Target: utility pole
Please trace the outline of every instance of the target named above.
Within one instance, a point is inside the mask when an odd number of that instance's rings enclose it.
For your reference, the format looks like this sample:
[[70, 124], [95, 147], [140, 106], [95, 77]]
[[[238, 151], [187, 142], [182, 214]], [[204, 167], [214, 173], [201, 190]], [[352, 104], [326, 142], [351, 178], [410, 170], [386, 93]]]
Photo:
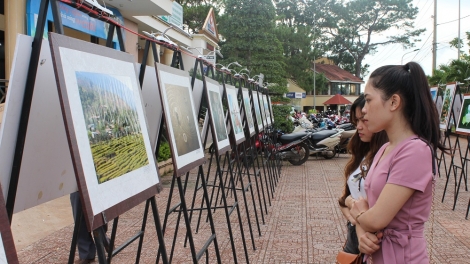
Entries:
[[316, 113], [316, 73], [315, 58], [316, 38], [316, 20], [315, 15], [314, 13], [313, 30], [313, 69], [313, 85], [314, 99], [313, 103], [315, 111]]
[[436, 69], [436, 65], [437, 47], [437, 0], [434, 0], [434, 7], [433, 26], [433, 42], [432, 55], [433, 53], [432, 62], [432, 74], [430, 75], [434, 76], [434, 72]]
[[460, 24], [461, 20], [460, 11], [460, 0], [459, 0], [458, 15], [458, 55], [457, 60], [460, 60], [461, 47], [460, 40]]

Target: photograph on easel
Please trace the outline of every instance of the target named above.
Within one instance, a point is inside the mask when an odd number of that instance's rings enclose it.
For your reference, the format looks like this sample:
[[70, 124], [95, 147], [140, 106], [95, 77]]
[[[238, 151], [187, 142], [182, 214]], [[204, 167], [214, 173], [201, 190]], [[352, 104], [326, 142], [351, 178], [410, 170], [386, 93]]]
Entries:
[[241, 118], [239, 105], [237, 97], [238, 89], [230, 85], [226, 85], [226, 89], [227, 101], [230, 115], [231, 125], [235, 135], [235, 139], [237, 142], [242, 139], [244, 139], [244, 132]]
[[252, 91], [253, 102], [255, 111], [256, 119], [256, 120], [258, 124], [258, 128], [260, 132], [263, 130], [263, 120], [262, 122], [261, 112], [259, 104], [258, 93], [257, 91]]
[[271, 125], [271, 118], [270, 111], [268, 103], [267, 96], [265, 95], [263, 95], [263, 99], [264, 109], [266, 116], [267, 124], [270, 125]]
[[265, 110], [264, 97], [263, 99], [264, 95], [261, 93], [259, 93], [259, 100], [261, 116], [266, 127], [268, 125], [267, 120], [266, 112]]
[[62, 111], [78, 186], [83, 198], [87, 224], [89, 232], [104, 224], [103, 213], [111, 219], [116, 217], [156, 194], [156, 186], [159, 182], [154, 153], [150, 143], [140, 88], [132, 55], [122, 52], [50, 32], [49, 38]]
[[19, 263], [17, 254], [12, 234], [10, 225], [10, 221], [8, 219], [7, 211], [5, 206], [5, 202], [3, 198], [3, 194], [0, 187], [0, 263], [4, 263], [15, 264]]
[[444, 92], [443, 101], [440, 117], [440, 129], [447, 129], [448, 127], [449, 120], [451, 115], [452, 107], [456, 85], [455, 83], [450, 83], [449, 85], [448, 83]]
[[[268, 104], [270, 109], [270, 113], [273, 114], [273, 110], [272, 106], [271, 97], [270, 96], [266, 97], [268, 98]], [[272, 118], [274, 123], [274, 116]]]
[[176, 172], [176, 176], [180, 176], [196, 166], [205, 159], [197, 119], [193, 95], [189, 78], [189, 73], [163, 64], [156, 63], [155, 66], [164, 113], [170, 146], [172, 151], [173, 163]]
[[247, 119], [249, 130], [250, 135], [252, 135], [255, 131], [253, 116], [251, 109], [251, 107], [249, 93], [248, 89], [244, 88], [243, 87], [242, 92], [245, 112]]
[[218, 84], [214, 84], [215, 81], [210, 80], [206, 77], [207, 90], [207, 94], [210, 100], [208, 100], [212, 118], [213, 126], [215, 129], [215, 133], [218, 150], [220, 150], [230, 145], [227, 133], [227, 129], [225, 124], [225, 120], [223, 106], [220, 91]]
[[436, 102], [438, 90], [438, 88], [436, 85], [435, 87], [431, 87], [430, 90], [430, 91], [432, 98], [433, 102]]
[[470, 134], [470, 94], [465, 94], [463, 98], [463, 101], [462, 106], [458, 120], [458, 124], [456, 128], [456, 132], [460, 132]]

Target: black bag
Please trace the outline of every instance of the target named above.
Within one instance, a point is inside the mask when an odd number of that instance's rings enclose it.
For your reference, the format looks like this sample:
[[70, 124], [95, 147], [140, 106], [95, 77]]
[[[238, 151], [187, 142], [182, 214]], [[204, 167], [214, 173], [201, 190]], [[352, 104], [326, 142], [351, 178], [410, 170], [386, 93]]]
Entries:
[[347, 234], [347, 239], [343, 250], [348, 253], [355, 254], [359, 254], [360, 252], [358, 247], [359, 245], [357, 236], [356, 231], [356, 227], [353, 225], [348, 221], [347, 224], [348, 233]]

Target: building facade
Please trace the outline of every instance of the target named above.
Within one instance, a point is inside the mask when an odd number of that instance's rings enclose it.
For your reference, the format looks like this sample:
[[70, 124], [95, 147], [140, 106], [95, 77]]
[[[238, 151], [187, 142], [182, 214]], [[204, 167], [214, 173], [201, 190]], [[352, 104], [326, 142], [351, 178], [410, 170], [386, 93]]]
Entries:
[[[183, 53], [183, 63], [187, 71], [194, 67], [195, 57], [208, 54], [218, 47], [218, 38], [207, 34], [190, 34], [183, 29], [182, 19], [184, 14], [182, 8], [177, 2], [170, 0], [140, 0], [136, 1], [112, 0], [102, 0], [100, 4], [106, 4], [106, 8], [114, 12], [114, 19], [129, 30], [124, 32], [124, 43], [126, 52], [134, 55], [136, 62], [141, 63], [143, 55], [143, 47], [145, 47], [145, 39], [135, 33], [142, 34], [144, 32], [160, 34], [171, 27], [165, 34], [170, 40], [188, 51]], [[0, 85], [7, 86], [14, 54], [17, 34], [21, 34], [34, 36], [36, 23], [39, 11], [40, 0], [0, 0]], [[92, 18], [86, 14], [59, 1], [58, 2], [65, 35], [102, 45], [106, 44], [108, 24]], [[173, 51], [157, 46], [160, 63], [169, 65], [172, 59]], [[47, 31], [54, 31], [50, 7], [47, 19], [45, 38], [47, 38]], [[147, 64], [153, 65], [153, 57], [149, 56]], [[4, 99], [4, 88], [0, 93], [1, 104]], [[119, 49], [116, 35], [114, 41], [114, 47]], [[215, 25], [210, 25], [212, 30]]]
[[306, 95], [302, 98], [296, 98], [292, 99], [292, 105], [297, 109], [306, 112], [312, 109], [316, 109], [317, 112], [321, 112], [329, 110], [334, 110], [339, 111], [345, 106], [329, 105], [325, 105], [324, 103], [333, 96], [337, 94], [340, 94], [347, 99], [352, 102], [357, 98], [361, 90], [361, 85], [365, 83], [361, 79], [333, 64], [329, 64], [328, 61], [322, 60], [321, 63], [316, 62], [314, 67], [311, 68], [312, 72], [315, 68], [315, 73], [324, 75], [328, 81], [327, 88], [321, 91], [316, 91], [315, 96], [313, 90], [308, 92], [303, 89], [293, 80], [288, 80], [288, 88], [289, 92], [303, 93]]

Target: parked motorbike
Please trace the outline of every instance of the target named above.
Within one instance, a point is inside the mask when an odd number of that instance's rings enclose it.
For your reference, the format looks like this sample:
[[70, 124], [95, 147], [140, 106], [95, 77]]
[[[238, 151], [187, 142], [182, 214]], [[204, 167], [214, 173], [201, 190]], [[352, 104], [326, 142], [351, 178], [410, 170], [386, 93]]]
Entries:
[[340, 143], [341, 134], [345, 131], [342, 129], [333, 129], [331, 130], [324, 130], [316, 131], [311, 134], [308, 139], [308, 146], [310, 151], [310, 155], [320, 153], [325, 159], [329, 159], [333, 158], [336, 154], [337, 150], [336, 146]]
[[[278, 131], [278, 143], [275, 147], [271, 146], [267, 149], [276, 155], [271, 156], [273, 157], [278, 156], [281, 160], [285, 160], [289, 162], [293, 165], [300, 165], [304, 163], [308, 159], [309, 155], [309, 147], [305, 141], [309, 138], [310, 134], [309, 132], [300, 132], [288, 134], [284, 134], [282, 131]], [[266, 147], [262, 140], [260, 146], [262, 147]]]
[[341, 129], [345, 130], [344, 131], [341, 136], [339, 144], [336, 147], [338, 153], [346, 153], [347, 151], [347, 145], [348, 145], [351, 138], [356, 132], [356, 129], [354, 125], [350, 123], [344, 123], [346, 124], [338, 125], [337, 128]]

